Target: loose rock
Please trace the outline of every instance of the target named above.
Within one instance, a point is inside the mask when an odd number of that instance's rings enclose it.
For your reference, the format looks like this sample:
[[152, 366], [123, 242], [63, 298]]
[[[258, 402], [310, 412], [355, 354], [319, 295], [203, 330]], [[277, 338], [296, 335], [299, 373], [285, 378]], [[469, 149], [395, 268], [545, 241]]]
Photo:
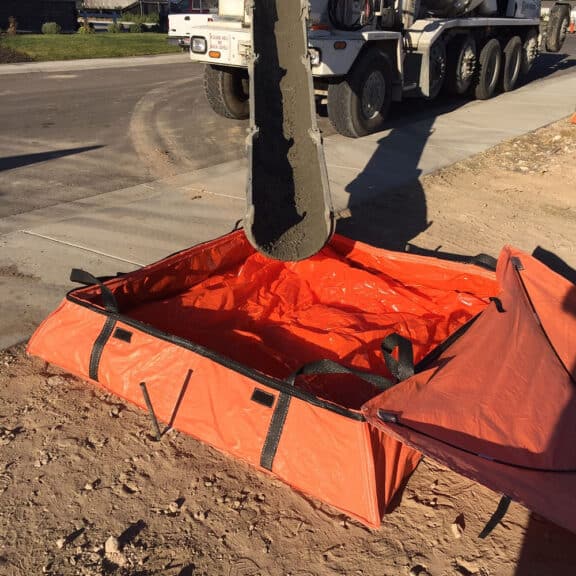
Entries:
[[61, 386], [66, 384], [66, 381], [62, 376], [58, 375], [54, 375], [49, 377], [48, 377], [46, 381], [50, 386]]
[[465, 528], [465, 520], [463, 514], [459, 514], [451, 525], [450, 530], [451, 528], [452, 535], [457, 539], [461, 538], [464, 532]]
[[104, 545], [104, 550], [106, 555], [114, 554], [120, 552], [120, 544], [118, 539], [114, 536], [110, 536], [106, 541]]
[[202, 521], [201, 522], [207, 519], [208, 515], [209, 514], [205, 511], [195, 511], [193, 514], [193, 518], [198, 521]]
[[462, 537], [463, 533], [463, 529], [457, 522], [451, 524], [451, 531], [454, 538], [459, 539]]

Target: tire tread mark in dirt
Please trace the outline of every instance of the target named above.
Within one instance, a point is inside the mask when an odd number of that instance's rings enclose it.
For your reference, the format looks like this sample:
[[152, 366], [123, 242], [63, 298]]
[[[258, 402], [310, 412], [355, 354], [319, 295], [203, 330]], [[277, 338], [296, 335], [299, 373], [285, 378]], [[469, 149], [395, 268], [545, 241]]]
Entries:
[[195, 83], [201, 86], [202, 76], [192, 76], [188, 78], [164, 83], [160, 86], [150, 91], [140, 99], [134, 108], [129, 127], [129, 135], [135, 150], [143, 166], [153, 178], [163, 178], [175, 175], [182, 171], [177, 161], [186, 158], [185, 152], [180, 152], [180, 147], [167, 136], [165, 130], [159, 124], [159, 114], [163, 106], [169, 106], [173, 94], [180, 89], [190, 89], [189, 84]]

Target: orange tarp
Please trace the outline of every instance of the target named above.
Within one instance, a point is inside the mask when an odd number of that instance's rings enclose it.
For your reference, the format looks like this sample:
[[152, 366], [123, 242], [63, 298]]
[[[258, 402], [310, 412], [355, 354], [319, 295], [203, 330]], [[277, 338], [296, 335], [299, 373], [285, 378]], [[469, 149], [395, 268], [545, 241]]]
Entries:
[[[528, 410], [515, 420], [509, 409], [517, 395], [538, 402], [548, 421], [559, 414], [532, 391], [531, 380], [540, 374], [535, 354], [515, 350], [517, 338], [532, 330], [533, 314], [526, 325], [526, 307], [517, 312], [515, 307], [521, 293], [502, 280], [511, 253], [505, 252], [500, 260], [499, 283], [494, 273], [472, 265], [380, 250], [337, 236], [318, 255], [297, 263], [274, 262], [256, 253], [240, 231], [173, 255], [135, 272], [105, 281], [109, 297], [103, 297], [101, 285], [93, 285], [72, 291], [57, 310], [39, 328], [29, 343], [29, 352], [93, 381], [144, 408], [139, 383], [146, 382], [155, 411], [161, 420], [259, 468], [273, 473], [300, 490], [327, 502], [371, 526], [377, 526], [392, 497], [417, 464], [420, 450], [428, 451], [431, 447], [411, 430], [382, 422], [378, 410], [396, 411], [426, 429], [423, 438], [446, 437], [453, 441], [454, 421], [468, 422], [456, 440], [473, 437], [473, 448], [493, 457], [518, 458], [543, 450], [551, 436], [529, 420], [536, 412]], [[300, 367], [327, 358], [354, 370], [391, 378], [381, 351], [382, 339], [396, 332], [412, 342], [416, 364], [476, 315], [478, 319], [444, 354], [457, 353], [458, 361], [443, 355], [442, 371], [436, 365], [384, 391], [380, 386], [353, 374], [315, 374], [289, 379]], [[572, 355], [574, 331], [555, 324], [549, 330], [559, 342], [558, 354]], [[506, 315], [507, 323], [487, 329], [477, 341], [471, 336], [495, 314]], [[531, 371], [506, 372], [510, 346], [515, 362]], [[539, 306], [556, 305], [565, 295], [559, 287], [552, 305], [546, 292]], [[508, 411], [494, 419], [491, 404], [500, 399]], [[506, 313], [499, 314], [489, 298], [500, 294]], [[561, 405], [572, 410], [570, 391], [564, 390]], [[466, 473], [480, 468], [475, 464], [462, 464], [457, 467]], [[562, 382], [562, 370], [557, 365], [549, 374]], [[546, 464], [560, 465], [555, 455], [546, 455]], [[506, 417], [517, 425], [506, 427]], [[573, 430], [568, 423], [561, 433]]]
[[501, 254], [497, 272], [500, 285], [499, 306], [491, 305], [459, 340], [451, 346], [429, 367], [369, 402], [362, 408], [367, 417], [383, 431], [443, 462], [455, 470], [525, 504], [531, 509], [576, 532], [576, 392], [576, 287], [533, 258], [517, 250], [506, 248]]

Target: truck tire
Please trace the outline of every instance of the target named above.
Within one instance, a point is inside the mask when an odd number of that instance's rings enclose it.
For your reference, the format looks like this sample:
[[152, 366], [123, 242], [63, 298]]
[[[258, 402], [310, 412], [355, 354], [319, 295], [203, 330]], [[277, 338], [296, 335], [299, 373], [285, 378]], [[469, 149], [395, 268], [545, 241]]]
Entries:
[[546, 37], [545, 44], [547, 52], [559, 52], [565, 40], [570, 22], [570, 8], [568, 5], [560, 4], [556, 4], [551, 8], [548, 23], [546, 30]]
[[503, 55], [504, 63], [502, 77], [502, 88], [504, 92], [512, 91], [517, 85], [522, 65], [522, 41], [519, 36], [511, 37], [504, 48]]
[[474, 81], [474, 76], [477, 64], [477, 59], [476, 42], [471, 34], [458, 36], [448, 45], [447, 52], [447, 68], [445, 86], [445, 92], [451, 95], [460, 96], [467, 94], [471, 88]]
[[521, 72], [524, 76], [529, 73], [538, 55], [539, 49], [539, 32], [535, 29], [530, 29], [527, 33], [524, 39], [522, 50], [522, 57]]
[[356, 138], [381, 130], [384, 125], [391, 102], [393, 74], [392, 67], [386, 54], [377, 49], [371, 49], [364, 53], [356, 63], [348, 76], [338, 84], [330, 84], [328, 88], [328, 112], [329, 118], [336, 131], [347, 137]]
[[443, 39], [438, 39], [432, 46], [430, 51], [429, 72], [429, 93], [426, 99], [431, 100], [437, 97], [440, 93], [444, 85], [446, 78], [447, 63], [446, 46]]
[[500, 74], [502, 66], [502, 52], [499, 41], [493, 38], [485, 44], [480, 53], [478, 61], [478, 69], [474, 92], [476, 99], [483, 100], [489, 99], [495, 94], [500, 82]]
[[218, 114], [226, 118], [235, 119], [247, 119], [249, 116], [249, 99], [247, 85], [248, 80], [244, 71], [236, 68], [228, 68], [206, 65], [204, 72], [204, 88], [207, 99], [213, 110]]

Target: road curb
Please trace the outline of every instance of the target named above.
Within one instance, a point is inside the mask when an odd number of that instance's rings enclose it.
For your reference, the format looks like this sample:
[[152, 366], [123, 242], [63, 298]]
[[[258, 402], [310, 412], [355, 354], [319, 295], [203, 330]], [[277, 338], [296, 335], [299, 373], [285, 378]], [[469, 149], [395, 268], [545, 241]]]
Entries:
[[170, 54], [128, 57], [87, 59], [64, 61], [40, 62], [5, 64], [0, 64], [0, 75], [24, 74], [29, 73], [46, 73], [113, 68], [123, 68], [137, 66], [162, 65], [184, 63], [189, 62], [188, 54], [184, 53], [178, 54]]

